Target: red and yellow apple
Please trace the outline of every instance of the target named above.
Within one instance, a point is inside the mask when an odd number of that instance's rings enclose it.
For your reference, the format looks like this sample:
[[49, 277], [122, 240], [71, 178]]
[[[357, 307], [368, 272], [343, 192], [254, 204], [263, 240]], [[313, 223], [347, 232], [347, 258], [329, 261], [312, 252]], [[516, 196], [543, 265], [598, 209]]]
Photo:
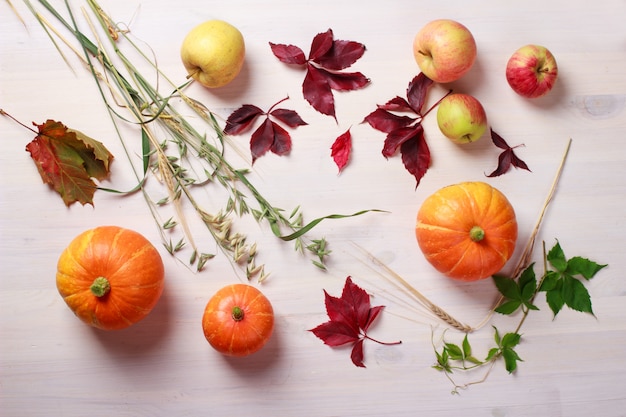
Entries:
[[413, 49], [415, 59], [422, 73], [432, 80], [439, 83], [449, 83], [457, 80], [467, 73], [474, 63], [477, 53], [476, 43], [473, 36], [467, 27], [456, 21], [447, 19], [439, 19], [430, 22], [423, 27], [414, 38]]
[[439, 103], [437, 113], [437, 121], [440, 131], [448, 138], [454, 142], [461, 144], [474, 142], [481, 138], [485, 132], [488, 126], [486, 114], [482, 104], [474, 97], [468, 94], [456, 93], [447, 96]]
[[546, 47], [539, 45], [526, 45], [515, 51], [508, 61], [506, 68], [506, 79], [513, 90], [520, 95], [527, 98], [537, 98], [545, 95], [552, 89], [557, 79], [558, 71], [556, 60], [553, 55]]

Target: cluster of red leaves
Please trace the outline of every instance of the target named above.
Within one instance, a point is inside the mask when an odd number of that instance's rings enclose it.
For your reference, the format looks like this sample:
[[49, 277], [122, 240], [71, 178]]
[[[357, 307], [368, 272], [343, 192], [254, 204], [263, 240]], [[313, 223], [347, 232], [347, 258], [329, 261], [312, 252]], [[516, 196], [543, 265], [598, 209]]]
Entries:
[[486, 177], [494, 177], [502, 175], [508, 171], [511, 166], [530, 171], [530, 170], [526, 163], [522, 160], [514, 153], [514, 149], [523, 145], [518, 145], [514, 147], [509, 146], [505, 140], [491, 128], [491, 138], [496, 147], [504, 150], [499, 155], [497, 168]]
[[353, 283], [350, 277], [347, 276], [341, 297], [330, 296], [324, 289], [326, 310], [330, 320], [310, 330], [327, 345], [333, 347], [352, 344], [351, 361], [358, 367], [365, 367], [364, 360], [363, 344], [365, 339], [388, 345], [393, 344], [399, 344], [400, 342], [385, 343], [371, 338], [367, 334], [368, 329], [383, 310], [385, 306], [371, 306], [369, 293]]
[[26, 147], [37, 167], [43, 181], [48, 184], [60, 195], [67, 207], [75, 202], [93, 205], [93, 197], [97, 187], [92, 178], [101, 181], [109, 177], [109, 166], [114, 157], [103, 144], [77, 131], [69, 129], [62, 123], [52, 120], [48, 120], [40, 125], [33, 123], [38, 129], [38, 134]]
[[293, 110], [275, 107], [287, 99], [286, 98], [276, 103], [266, 112], [265, 112], [255, 105], [245, 104], [231, 113], [226, 122], [224, 133], [230, 135], [238, 135], [250, 129], [256, 119], [261, 116], [265, 116], [265, 120], [253, 133], [251, 137], [250, 144], [252, 159], [252, 164], [259, 157], [270, 151], [278, 155], [284, 155], [290, 152], [292, 145], [291, 137], [285, 128], [279, 125], [275, 120], [279, 121], [291, 128], [295, 128], [308, 124]]
[[294, 45], [270, 43], [271, 51], [281, 62], [292, 65], [304, 66], [307, 70], [302, 86], [303, 96], [317, 111], [325, 115], [331, 116], [336, 119], [334, 98], [332, 90], [341, 91], [347, 91], [359, 89], [367, 85], [370, 80], [360, 72], [340, 72], [356, 62], [365, 53], [365, 46], [359, 42], [340, 40], [335, 40], [332, 30], [328, 29], [327, 31], [316, 35], [312, 41], [309, 54], [307, 59], [302, 49]]
[[[374, 128], [387, 134], [382, 151], [383, 157], [388, 158], [400, 151], [403, 163], [408, 172], [414, 176], [417, 182], [416, 188], [430, 166], [431, 159], [430, 152], [424, 136], [424, 130], [421, 123], [423, 118], [430, 110], [423, 112], [423, 108], [428, 90], [434, 82], [420, 72], [408, 85], [406, 99], [397, 96], [383, 105], [378, 105], [376, 110], [366, 116], [364, 121]], [[395, 113], [408, 113], [415, 116], [399, 115]]]

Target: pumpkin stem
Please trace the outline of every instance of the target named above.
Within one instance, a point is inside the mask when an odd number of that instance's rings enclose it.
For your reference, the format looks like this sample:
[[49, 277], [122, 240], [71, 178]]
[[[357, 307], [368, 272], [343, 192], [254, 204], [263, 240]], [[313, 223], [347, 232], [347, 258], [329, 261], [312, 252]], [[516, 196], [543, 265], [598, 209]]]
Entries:
[[475, 242], [479, 242], [480, 241], [484, 238], [485, 234], [484, 230], [479, 226], [475, 226], [470, 230], [469, 235], [471, 240]]
[[239, 321], [243, 320], [244, 316], [244, 310], [241, 308], [237, 306], [234, 306], [232, 310], [232, 317], [235, 321]]
[[99, 277], [95, 279], [90, 287], [91, 292], [97, 297], [102, 297], [107, 294], [110, 290], [110, 284], [108, 280], [104, 277]]

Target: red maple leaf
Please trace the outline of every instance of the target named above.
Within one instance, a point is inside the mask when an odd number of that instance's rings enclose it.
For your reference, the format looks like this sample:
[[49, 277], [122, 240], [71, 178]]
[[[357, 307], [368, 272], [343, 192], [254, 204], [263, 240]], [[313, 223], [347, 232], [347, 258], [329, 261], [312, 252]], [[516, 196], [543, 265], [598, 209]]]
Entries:
[[491, 128], [491, 136], [493, 143], [499, 148], [504, 150], [499, 155], [497, 168], [490, 174], [486, 177], [494, 177], [499, 176], [507, 172], [510, 168], [512, 166], [530, 171], [530, 170], [526, 163], [522, 160], [514, 153], [514, 149], [522, 145], [518, 145], [514, 147], [509, 146], [505, 140]]
[[307, 59], [302, 49], [293, 45], [269, 43], [273, 53], [281, 62], [291, 65], [305, 66], [306, 74], [302, 86], [303, 96], [318, 112], [331, 116], [336, 119], [334, 98], [332, 90], [341, 91], [355, 90], [366, 86], [370, 80], [360, 72], [341, 72], [361, 58], [365, 51], [365, 46], [359, 42], [340, 40], [335, 40], [331, 29], [316, 35], [312, 41], [308, 58]]
[[326, 311], [330, 320], [310, 330], [327, 345], [333, 347], [352, 344], [351, 359], [356, 367], [365, 367], [364, 362], [363, 344], [365, 339], [386, 345], [398, 344], [402, 342], [381, 342], [368, 336], [367, 331], [371, 325], [383, 310], [385, 306], [371, 306], [369, 293], [353, 283], [352, 278], [347, 276], [341, 297], [333, 297], [324, 290]]
[[[425, 103], [428, 90], [433, 82], [421, 72], [411, 80], [408, 86], [406, 99], [396, 96], [384, 104], [379, 106], [363, 120], [373, 128], [387, 134], [383, 147], [382, 154], [386, 159], [400, 151], [403, 163], [408, 172], [414, 176], [417, 182], [416, 187], [429, 168], [431, 160], [429, 149], [424, 136], [424, 130], [421, 123], [423, 119], [438, 103], [424, 112], [423, 107]], [[412, 115], [402, 115], [397, 113], [408, 113]]]
[[275, 121], [278, 121], [291, 128], [295, 128], [308, 124], [293, 110], [278, 108], [274, 108], [279, 104], [288, 99], [288, 97], [274, 104], [266, 113], [255, 105], [245, 104], [232, 112], [227, 119], [224, 133], [230, 135], [239, 135], [250, 129], [257, 118], [261, 116], [265, 116], [265, 121], [251, 134], [250, 146], [253, 163], [261, 156], [270, 151], [278, 155], [284, 155], [289, 153], [292, 146], [291, 137], [285, 128], [281, 126]]
[[331, 147], [331, 155], [340, 172], [342, 171], [347, 164], [350, 157], [352, 145], [352, 139], [350, 129], [349, 129], [337, 138]]

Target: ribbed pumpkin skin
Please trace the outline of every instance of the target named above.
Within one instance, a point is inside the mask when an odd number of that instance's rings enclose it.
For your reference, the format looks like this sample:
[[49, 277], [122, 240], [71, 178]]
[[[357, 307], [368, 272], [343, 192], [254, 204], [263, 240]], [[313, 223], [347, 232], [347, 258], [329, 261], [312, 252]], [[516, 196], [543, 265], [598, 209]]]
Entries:
[[[416, 235], [419, 246], [425, 257], [438, 271], [451, 278], [466, 281], [473, 281], [486, 278], [500, 271], [513, 254], [517, 238], [517, 223], [514, 210], [507, 198], [498, 190], [483, 182], [466, 182], [442, 188], [426, 199], [420, 208], [417, 215]], [[474, 226], [478, 226], [484, 230], [484, 239], [474, 242], [470, 237], [470, 231]]]
[[[143, 319], [154, 307], [162, 294], [164, 283], [164, 266], [159, 253], [149, 241], [137, 232], [115, 226], [103, 226], [80, 233], [62, 253], [58, 261], [56, 280], [58, 291], [71, 310], [84, 322], [94, 327], [106, 330], [115, 330], [125, 328]], [[102, 297], [96, 297], [89, 288], [97, 277], [104, 277], [109, 281], [110, 291]]]
[[[224, 355], [240, 357], [249, 355], [258, 351], [264, 346], [272, 334], [274, 326], [274, 315], [272, 306], [268, 299], [256, 288], [246, 284], [232, 284], [222, 288], [210, 299], [206, 306], [202, 320], [202, 326], [205, 337], [213, 348]], [[236, 306], [243, 311], [243, 318], [239, 320], [233, 319], [233, 310]]]

